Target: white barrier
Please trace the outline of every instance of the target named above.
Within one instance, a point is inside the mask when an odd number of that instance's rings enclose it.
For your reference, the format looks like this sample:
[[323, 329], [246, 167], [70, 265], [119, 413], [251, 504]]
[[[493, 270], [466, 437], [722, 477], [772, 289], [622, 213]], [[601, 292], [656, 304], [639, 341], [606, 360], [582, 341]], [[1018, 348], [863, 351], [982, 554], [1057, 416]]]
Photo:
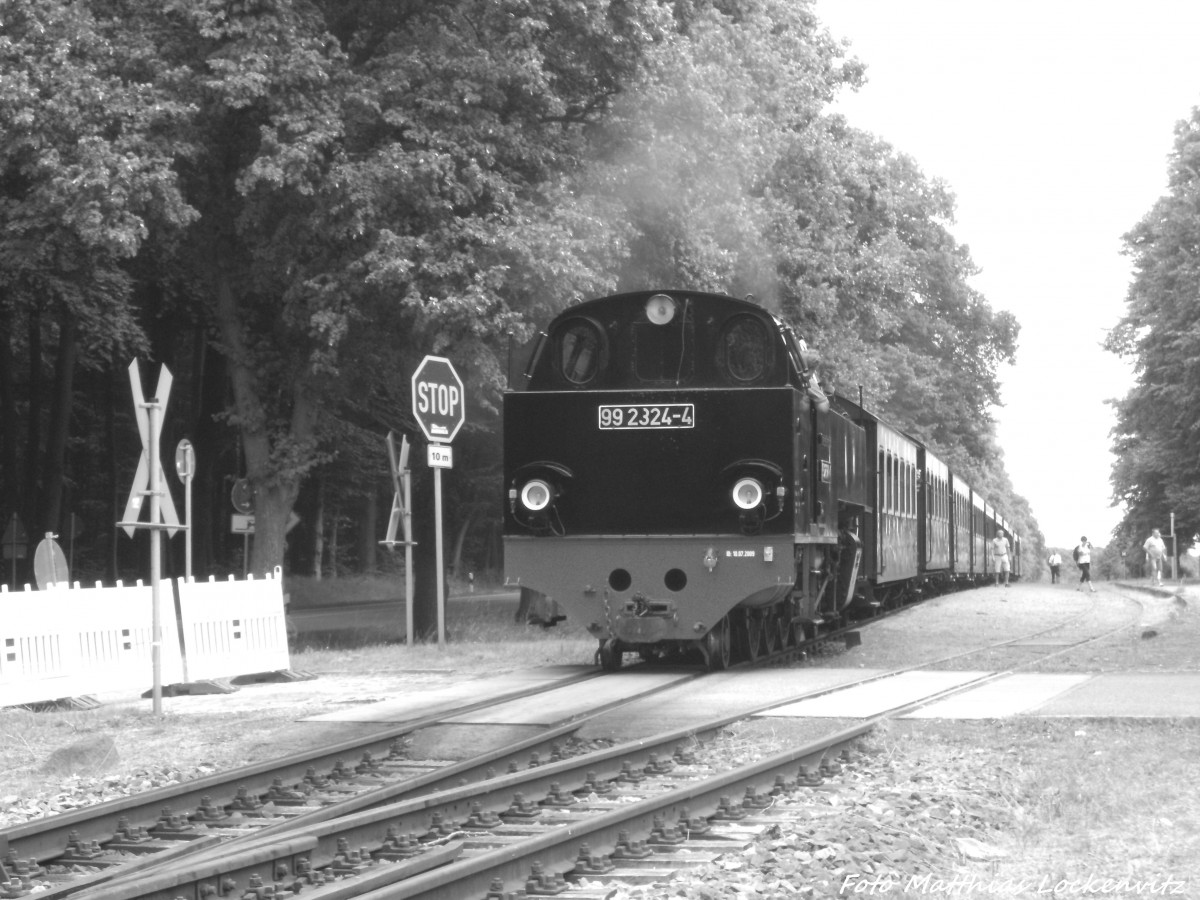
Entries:
[[[0, 706], [18, 705], [120, 690], [137, 690], [153, 683], [153, 627], [152, 588], [147, 585], [80, 588], [78, 581], [72, 586], [51, 586], [48, 590], [11, 592], [0, 585]], [[173, 599], [169, 590], [160, 598], [162, 631], [161, 671], [164, 681], [180, 680], [183, 676]]]
[[[0, 707], [52, 701], [114, 691], [149, 691], [153, 683], [153, 588], [140, 582], [135, 586], [80, 588], [79, 584], [13, 592], [0, 584]], [[278, 568], [270, 578], [241, 581], [176, 582], [178, 610], [169, 580], [160, 585], [162, 641], [160, 657], [161, 680], [167, 694], [213, 692], [200, 683], [269, 673], [286, 680], [304, 676], [290, 672], [281, 572]]]
[[186, 681], [224, 679], [252, 673], [279, 672], [289, 669], [290, 663], [287, 638], [281, 571], [277, 568], [274, 574], [263, 579], [217, 581], [212, 579], [206, 582], [178, 580], [180, 624], [184, 645]]

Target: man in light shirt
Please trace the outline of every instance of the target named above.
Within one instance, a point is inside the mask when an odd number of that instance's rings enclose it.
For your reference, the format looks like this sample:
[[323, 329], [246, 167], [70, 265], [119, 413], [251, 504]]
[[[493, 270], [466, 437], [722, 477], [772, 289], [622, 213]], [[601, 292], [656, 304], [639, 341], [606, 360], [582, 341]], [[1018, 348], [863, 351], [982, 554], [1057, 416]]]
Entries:
[[1004, 586], [1009, 587], [1010, 559], [1010, 546], [1004, 531], [1000, 528], [992, 540], [991, 545], [992, 549], [993, 567], [996, 574], [996, 584], [999, 585], [1002, 577]]
[[1146, 554], [1148, 572], [1152, 583], [1162, 586], [1162, 571], [1166, 548], [1159, 529], [1155, 528], [1144, 543], [1143, 548]]

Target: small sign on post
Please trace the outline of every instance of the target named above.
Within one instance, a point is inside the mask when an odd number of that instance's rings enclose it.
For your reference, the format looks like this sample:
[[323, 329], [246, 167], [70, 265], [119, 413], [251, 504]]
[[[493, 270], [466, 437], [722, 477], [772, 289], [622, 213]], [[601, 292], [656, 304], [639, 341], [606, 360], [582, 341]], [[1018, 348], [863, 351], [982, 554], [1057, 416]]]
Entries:
[[[195, 471], [195, 453], [191, 442], [183, 438], [176, 447], [175, 466], [178, 477], [183, 481], [185, 489], [185, 525], [190, 526], [192, 521], [192, 481]], [[192, 577], [193, 568], [192, 561], [192, 533], [189, 526], [185, 532], [185, 576], [189, 581]]]
[[429, 444], [427, 462], [434, 472], [437, 603], [438, 609], [438, 645], [444, 645], [445, 625], [444, 566], [443, 548], [441, 470], [452, 466], [451, 443], [465, 422], [465, 390], [461, 379], [448, 359], [434, 356], [426, 356], [414, 373], [412, 381], [412, 402], [414, 416]]
[[453, 462], [452, 449], [449, 445], [435, 444], [429, 444], [427, 448], [427, 463], [430, 468], [443, 468], [448, 469], [453, 468]]
[[239, 478], [234, 482], [231, 492], [231, 503], [238, 514], [231, 517], [231, 533], [243, 535], [243, 577], [247, 575], [249, 567], [249, 537], [254, 531], [254, 492], [247, 478]]

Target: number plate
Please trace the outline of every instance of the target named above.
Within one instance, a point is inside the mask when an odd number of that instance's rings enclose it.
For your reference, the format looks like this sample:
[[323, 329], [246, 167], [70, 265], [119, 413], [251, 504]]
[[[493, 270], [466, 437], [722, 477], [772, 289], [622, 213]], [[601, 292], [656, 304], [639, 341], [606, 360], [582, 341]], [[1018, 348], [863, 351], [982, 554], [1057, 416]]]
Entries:
[[602, 430], [651, 429], [677, 429], [694, 427], [694, 404], [637, 404], [601, 405], [598, 409], [598, 426]]

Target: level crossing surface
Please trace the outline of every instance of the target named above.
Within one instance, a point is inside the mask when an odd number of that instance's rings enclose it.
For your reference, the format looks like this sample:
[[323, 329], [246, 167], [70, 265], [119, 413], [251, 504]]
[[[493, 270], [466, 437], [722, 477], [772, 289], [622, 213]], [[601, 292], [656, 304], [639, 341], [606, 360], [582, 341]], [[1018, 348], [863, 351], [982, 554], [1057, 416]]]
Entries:
[[[1200, 717], [1200, 673], [1038, 674], [919, 670], [893, 675], [883, 671], [857, 668], [778, 668], [710, 674], [700, 678], [685, 669], [665, 671], [647, 666], [602, 676], [545, 693], [453, 717], [454, 723], [534, 725], [581, 716], [630, 692], [653, 691], [631, 705], [596, 718], [646, 721], [646, 727], [662, 730], [733, 713], [752, 702], [758, 706], [778, 700], [783, 705], [758, 713], [765, 717], [866, 718], [895, 710], [959, 687], [965, 690], [904, 714], [912, 718], [979, 719], [1015, 717], [1078, 717], [1183, 718]], [[402, 723], [429, 713], [432, 701], [451, 709], [509, 692], [517, 683], [559, 677], [588, 667], [559, 666], [540, 675], [512, 673], [507, 677], [471, 680], [432, 692], [403, 695], [310, 718], [313, 722]], [[585, 730], [594, 731], [601, 727], [591, 723]]]

